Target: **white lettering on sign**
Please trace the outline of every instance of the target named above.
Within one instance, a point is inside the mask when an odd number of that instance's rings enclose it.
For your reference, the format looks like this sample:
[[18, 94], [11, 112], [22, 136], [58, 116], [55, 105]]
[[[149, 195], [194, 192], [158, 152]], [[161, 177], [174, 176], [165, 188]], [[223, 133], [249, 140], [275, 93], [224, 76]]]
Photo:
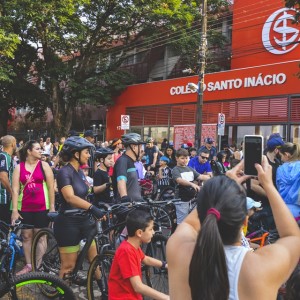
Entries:
[[262, 41], [264, 46], [267, 51], [273, 54], [278, 55], [284, 54], [289, 52], [298, 46], [300, 40], [299, 29], [295, 27], [298, 25], [292, 23], [295, 21], [295, 9], [287, 8], [283, 8], [276, 11], [268, 17], [263, 27], [262, 34]]
[[[287, 79], [286, 73], [270, 74], [265, 74], [259, 73], [258, 75], [250, 77], [231, 79], [223, 80], [221, 81], [209, 82], [203, 85], [203, 91], [207, 90], [209, 92], [237, 89], [255, 87], [262, 86], [281, 85], [285, 83]], [[195, 93], [198, 91], [193, 91], [186, 86], [178, 86], [170, 88], [170, 93], [172, 96], [186, 94]]]
[[186, 86], [183, 86], [171, 87], [170, 92], [171, 95], [177, 95], [184, 94], [195, 93], [198, 91], [194, 91], [189, 88], [187, 84]]

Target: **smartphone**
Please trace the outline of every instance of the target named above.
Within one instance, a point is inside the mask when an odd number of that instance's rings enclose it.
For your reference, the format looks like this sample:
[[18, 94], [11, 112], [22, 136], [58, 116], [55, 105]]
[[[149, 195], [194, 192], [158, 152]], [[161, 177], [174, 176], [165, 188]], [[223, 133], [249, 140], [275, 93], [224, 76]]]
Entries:
[[246, 175], [257, 176], [257, 171], [255, 167], [256, 162], [257, 163], [261, 164], [262, 162], [263, 148], [263, 137], [259, 135], [245, 135], [244, 138], [244, 143], [243, 147], [244, 153], [243, 152], [244, 160], [244, 172]]

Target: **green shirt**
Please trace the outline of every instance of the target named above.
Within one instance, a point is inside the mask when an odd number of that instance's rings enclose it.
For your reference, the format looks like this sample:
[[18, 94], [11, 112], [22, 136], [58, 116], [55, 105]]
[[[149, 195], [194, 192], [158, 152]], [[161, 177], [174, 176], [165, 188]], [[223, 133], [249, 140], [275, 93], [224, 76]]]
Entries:
[[[7, 172], [10, 184], [11, 186], [12, 182], [12, 177], [13, 169], [14, 169], [12, 157], [7, 153], [5, 152], [0, 152], [0, 172]], [[8, 191], [6, 190], [2, 184], [1, 180], [0, 183], [0, 204], [6, 204], [10, 202], [10, 195]]]

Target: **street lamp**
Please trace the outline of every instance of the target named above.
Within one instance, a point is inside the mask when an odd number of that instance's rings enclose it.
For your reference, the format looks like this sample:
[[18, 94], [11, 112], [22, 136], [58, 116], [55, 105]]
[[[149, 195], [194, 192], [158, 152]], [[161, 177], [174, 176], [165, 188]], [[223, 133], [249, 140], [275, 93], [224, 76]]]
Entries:
[[28, 135], [28, 139], [31, 140], [31, 136], [33, 135], [33, 130], [29, 130], [29, 128], [27, 131]]
[[[207, 28], [207, 0], [202, 0], [202, 5], [200, 9], [202, 17], [201, 20], [201, 38], [198, 53], [198, 62], [199, 66], [198, 71], [198, 87], [194, 84], [189, 85], [194, 85], [191, 89], [197, 90], [197, 100], [196, 117], [195, 140], [195, 146], [197, 149], [201, 147], [202, 125], [202, 121], [203, 99], [204, 78], [206, 59], [207, 40], [206, 38]], [[195, 89], [195, 85], [197, 88]]]
[[102, 131], [102, 126], [104, 125], [100, 124], [99, 125], [100, 134], [102, 135], [102, 142], [104, 142], [104, 135]]

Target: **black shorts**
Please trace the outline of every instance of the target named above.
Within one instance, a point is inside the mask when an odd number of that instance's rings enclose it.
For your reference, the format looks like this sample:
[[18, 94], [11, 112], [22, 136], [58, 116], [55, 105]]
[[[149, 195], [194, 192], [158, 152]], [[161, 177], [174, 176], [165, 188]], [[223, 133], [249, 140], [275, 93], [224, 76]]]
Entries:
[[19, 213], [23, 219], [21, 219], [22, 223], [22, 224], [31, 225], [38, 229], [48, 227], [49, 223], [49, 219], [47, 215], [48, 211], [49, 210], [43, 210], [45, 211], [31, 212], [19, 212]]
[[81, 240], [88, 237], [90, 233], [95, 226], [95, 221], [91, 219], [88, 215], [84, 216], [66, 216], [60, 213], [56, 218], [54, 222], [54, 235], [57, 241], [59, 247], [67, 247], [74, 246], [78, 245]]

